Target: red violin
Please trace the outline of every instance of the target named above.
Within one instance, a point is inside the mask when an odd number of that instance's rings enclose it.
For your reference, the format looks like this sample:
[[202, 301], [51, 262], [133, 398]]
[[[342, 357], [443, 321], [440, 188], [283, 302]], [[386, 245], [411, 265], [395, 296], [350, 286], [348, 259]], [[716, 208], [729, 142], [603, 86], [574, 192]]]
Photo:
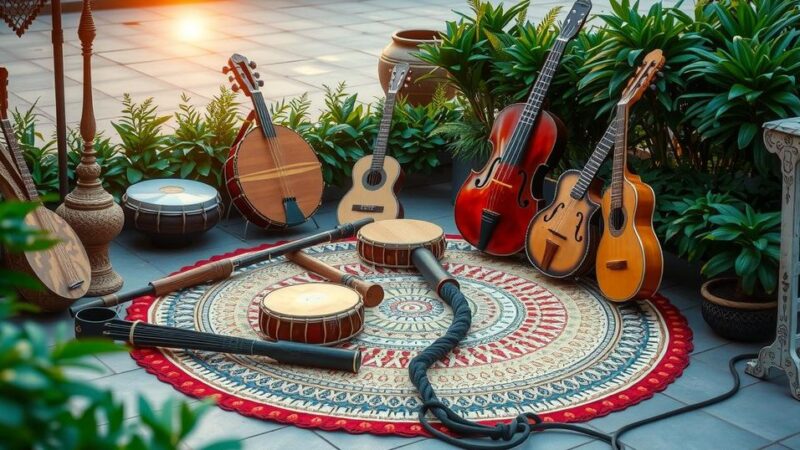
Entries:
[[489, 162], [478, 172], [472, 172], [461, 188], [455, 202], [455, 223], [464, 239], [480, 250], [493, 255], [508, 255], [516, 253], [524, 248], [527, 229], [532, 218], [543, 204], [542, 189], [545, 175], [549, 168], [558, 161], [562, 153], [565, 134], [564, 127], [558, 119], [540, 108], [544, 99], [567, 43], [575, 36], [585, 21], [591, 8], [591, 2], [587, 0], [578, 0], [571, 9], [551, 50], [526, 103], [510, 105], [498, 114], [489, 137], [493, 149]]

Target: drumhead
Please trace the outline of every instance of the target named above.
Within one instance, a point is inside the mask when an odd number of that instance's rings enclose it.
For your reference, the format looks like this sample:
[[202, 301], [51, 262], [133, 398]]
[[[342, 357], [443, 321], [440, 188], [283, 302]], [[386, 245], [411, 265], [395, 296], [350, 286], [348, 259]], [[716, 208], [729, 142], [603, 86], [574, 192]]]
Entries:
[[429, 222], [411, 219], [391, 219], [371, 223], [361, 228], [358, 234], [358, 239], [393, 246], [413, 246], [428, 243], [441, 238], [444, 233], [443, 229], [437, 225]]
[[328, 316], [349, 311], [358, 306], [361, 299], [359, 293], [348, 287], [331, 283], [305, 283], [279, 288], [266, 295], [262, 301], [262, 309], [282, 316], [303, 317]]
[[139, 182], [127, 188], [124, 201], [128, 207], [146, 211], [155, 211], [168, 214], [173, 213], [178, 214], [189, 211], [199, 211], [217, 208], [220, 201], [218, 191], [213, 187], [197, 181], [180, 179], [156, 179]]

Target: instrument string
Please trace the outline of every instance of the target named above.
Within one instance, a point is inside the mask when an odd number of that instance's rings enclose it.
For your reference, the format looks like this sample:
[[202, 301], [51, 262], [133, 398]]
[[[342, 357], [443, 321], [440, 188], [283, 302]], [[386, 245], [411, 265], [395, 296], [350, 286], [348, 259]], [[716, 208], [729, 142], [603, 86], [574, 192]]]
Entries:
[[277, 139], [277, 134], [266, 109], [266, 105], [262, 94], [259, 90], [253, 93], [253, 102], [257, 112], [262, 133], [266, 140], [270, 152], [277, 169], [279, 181], [284, 197], [293, 197], [293, 193], [285, 177], [285, 168], [281, 154], [282, 152], [280, 143]]

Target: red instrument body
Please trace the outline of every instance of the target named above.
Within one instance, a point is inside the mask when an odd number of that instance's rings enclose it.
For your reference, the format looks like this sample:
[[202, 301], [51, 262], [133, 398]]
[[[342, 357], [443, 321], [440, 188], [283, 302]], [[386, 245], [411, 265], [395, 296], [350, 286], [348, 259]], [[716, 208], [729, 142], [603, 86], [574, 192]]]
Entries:
[[480, 242], [483, 211], [489, 209], [501, 216], [483, 252], [500, 256], [515, 254], [524, 248], [527, 229], [532, 218], [543, 205], [542, 190], [545, 175], [549, 168], [558, 161], [564, 149], [565, 127], [560, 120], [546, 111], [541, 111], [531, 133], [519, 165], [515, 166], [503, 163], [501, 159], [507, 149], [507, 145], [522, 114], [525, 104], [509, 105], [498, 114], [489, 137], [493, 149], [489, 162], [478, 172], [473, 171], [462, 186], [456, 199], [454, 212], [456, 226], [465, 240], [476, 246]]

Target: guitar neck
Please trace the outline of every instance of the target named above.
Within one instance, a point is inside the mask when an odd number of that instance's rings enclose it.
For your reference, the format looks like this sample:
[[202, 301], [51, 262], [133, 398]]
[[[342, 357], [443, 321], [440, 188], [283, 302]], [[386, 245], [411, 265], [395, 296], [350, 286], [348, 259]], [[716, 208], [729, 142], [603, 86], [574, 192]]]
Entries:
[[616, 120], [616, 141], [614, 150], [612, 180], [611, 185], [611, 205], [614, 209], [623, 207], [623, 194], [624, 172], [626, 168], [627, 144], [628, 110], [627, 104], [619, 104], [617, 107]]
[[0, 126], [5, 146], [11, 154], [14, 160], [16, 167], [16, 171], [19, 175], [27, 198], [22, 200], [37, 201], [39, 198], [38, 191], [17, 142], [13, 127], [9, 120], [3, 118], [0, 122]]
[[267, 105], [261, 92], [260, 91], [252, 92], [251, 98], [256, 114], [256, 119], [263, 134], [267, 139], [276, 137], [276, 131], [272, 122]]
[[389, 134], [390, 133], [396, 97], [396, 94], [388, 94], [384, 104], [383, 114], [378, 134], [374, 146], [371, 170], [380, 170], [383, 166], [387, 150]]
[[614, 141], [616, 137], [616, 124], [614, 119], [605, 132], [602, 138], [598, 143], [590, 158], [582, 170], [578, 181], [571, 191], [571, 196], [576, 199], [582, 198], [586, 193], [590, 185], [595, 178], [600, 167], [607, 157], [611, 149], [614, 145]]
[[[532, 131], [533, 125], [540, 113], [543, 102], [546, 96], [568, 41], [569, 40], [559, 37], [551, 49], [528, 98], [522, 113], [513, 133], [512, 138], [515, 142], [526, 142]], [[523, 156], [523, 152], [513, 152], [505, 162], [516, 165], [520, 162]]]

